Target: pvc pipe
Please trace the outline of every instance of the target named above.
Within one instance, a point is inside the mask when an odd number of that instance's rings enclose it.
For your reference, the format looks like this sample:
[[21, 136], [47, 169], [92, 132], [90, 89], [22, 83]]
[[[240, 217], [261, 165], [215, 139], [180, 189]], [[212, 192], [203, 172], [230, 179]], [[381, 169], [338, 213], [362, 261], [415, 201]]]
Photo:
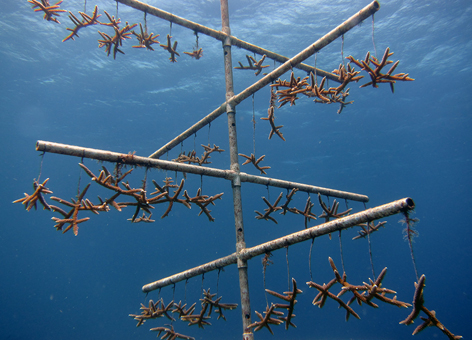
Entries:
[[[223, 42], [228, 38], [231, 45], [244, 49], [257, 54], [264, 55], [271, 59], [282, 63], [286, 62], [289, 58], [244, 41], [222, 31], [215, 30], [183, 18], [136, 0], [115, 0], [118, 2], [141, 11], [179, 25], [209, 36]], [[322, 77], [325, 76], [331, 80], [339, 82], [338, 76], [329, 72], [320, 69], [316, 69], [316, 74]], [[311, 72], [315, 73], [315, 68], [306, 64], [298, 64], [296, 67], [308, 73]]]
[[327, 196], [363, 202], [369, 202], [369, 196], [349, 192], [326, 188], [266, 177], [258, 176], [231, 170], [223, 170], [214, 168], [198, 166], [163, 160], [102, 150], [44, 141], [38, 140], [36, 143], [36, 150], [41, 151], [93, 159], [117, 163], [176, 171], [221, 178], [234, 181], [245, 182], [269, 186], [289, 189], [296, 188], [303, 192], [325, 195]]
[[[223, 41], [223, 51], [225, 75], [225, 84], [227, 104], [226, 107], [228, 127], [229, 148], [230, 158], [230, 169], [238, 174], [232, 181], [234, 223], [236, 238], [236, 253], [239, 253], [246, 248], [242, 207], [241, 183], [239, 177], [238, 143], [237, 138], [236, 121], [235, 117], [236, 113], [235, 106], [231, 105], [229, 100], [234, 96], [232, 60], [232, 51], [230, 38], [231, 34], [229, 18], [228, 0], [220, 0], [221, 11], [222, 31], [226, 34], [227, 38]], [[238, 270], [243, 336], [245, 340], [253, 340], [254, 338], [252, 331], [247, 331], [252, 322], [251, 319], [251, 310], [249, 289], [248, 268], [247, 260], [243, 260], [239, 258], [237, 262]]]
[[147, 292], [173, 284], [205, 273], [211, 271], [236, 263], [238, 259], [248, 260], [256, 256], [317, 237], [345, 229], [353, 227], [360, 224], [365, 223], [414, 209], [415, 205], [414, 201], [410, 198], [405, 198], [383, 205], [369, 209], [338, 219], [291, 234], [253, 247], [242, 250], [239, 254], [235, 253], [199, 266], [159, 280], [145, 285], [142, 288], [143, 292]]

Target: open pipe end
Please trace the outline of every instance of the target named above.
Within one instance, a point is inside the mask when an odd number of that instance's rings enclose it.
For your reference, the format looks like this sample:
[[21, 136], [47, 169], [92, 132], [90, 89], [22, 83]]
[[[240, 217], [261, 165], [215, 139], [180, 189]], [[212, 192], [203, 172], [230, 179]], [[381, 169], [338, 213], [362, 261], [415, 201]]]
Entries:
[[408, 197], [408, 198], [405, 199], [406, 205], [406, 207], [405, 208], [409, 210], [413, 210], [415, 208], [415, 204], [413, 200], [413, 199]]
[[373, 4], [375, 10], [379, 10], [380, 6], [380, 3], [378, 1], [374, 1]]
[[36, 143], [35, 149], [37, 150], [35, 151], [43, 151], [43, 149], [41, 147], [41, 143], [39, 142], [42, 142], [38, 140]]

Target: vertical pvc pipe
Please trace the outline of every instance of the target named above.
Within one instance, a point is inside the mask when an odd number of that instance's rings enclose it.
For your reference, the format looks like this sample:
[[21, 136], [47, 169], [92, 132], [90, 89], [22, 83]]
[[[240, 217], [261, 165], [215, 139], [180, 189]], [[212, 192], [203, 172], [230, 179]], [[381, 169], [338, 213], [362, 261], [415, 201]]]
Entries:
[[[235, 115], [235, 105], [230, 99], [234, 96], [231, 49], [231, 33], [229, 21], [228, 0], [220, 0], [221, 8], [222, 30], [227, 36], [223, 43], [224, 60], [226, 91], [226, 108], [228, 124], [230, 160], [230, 169], [238, 174], [232, 180], [235, 228], [236, 236], [236, 253], [238, 254], [246, 248], [244, 236], [244, 230], [242, 210], [241, 187], [241, 183], [239, 173], [237, 135]], [[247, 268], [247, 260], [243, 260], [238, 258], [237, 262], [239, 278], [242, 315], [243, 335], [243, 340], [254, 340], [253, 332], [247, 327], [251, 324], [251, 314], [248, 277]]]

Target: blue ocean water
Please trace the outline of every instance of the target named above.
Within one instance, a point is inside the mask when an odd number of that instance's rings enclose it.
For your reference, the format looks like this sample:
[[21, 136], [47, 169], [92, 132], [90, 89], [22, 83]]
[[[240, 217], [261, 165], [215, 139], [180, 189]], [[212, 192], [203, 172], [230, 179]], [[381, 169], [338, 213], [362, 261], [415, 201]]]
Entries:
[[[79, 236], [54, 230], [53, 214], [40, 208], [27, 213], [22, 205], [10, 202], [32, 192], [32, 180], [51, 178], [47, 184], [55, 196], [70, 200], [90, 181], [77, 164], [81, 158], [35, 152], [35, 141], [41, 140], [147, 156], [222, 104], [225, 99], [224, 73], [221, 43], [200, 33], [198, 42], [205, 55], [198, 61], [182, 54], [177, 63], [169, 63], [168, 53], [156, 45], [155, 52], [130, 48], [137, 40], [123, 42], [123, 52], [114, 59], [97, 47], [98, 31], [107, 31], [106, 27], [85, 27], [78, 39], [62, 42], [72, 24], [64, 12], [59, 19], [61, 25], [43, 20], [27, 1], [5, 0], [0, 21], [0, 99], [1, 113], [0, 136], [3, 157], [0, 248], [1, 270], [0, 339], [152, 339], [157, 335], [147, 330], [171, 323], [168, 319], [149, 320], [139, 328], [129, 314], [140, 314], [140, 304], [152, 300], [198, 302], [203, 288], [222, 296], [222, 302], [240, 304], [237, 269], [235, 265], [144, 295], [142, 285], [233, 253], [235, 238], [231, 185], [228, 181], [188, 174], [184, 187], [192, 196], [201, 185], [207, 195], [224, 194], [211, 209], [215, 222], [198, 215], [198, 207], [175, 206], [167, 218], [160, 218], [166, 207], [156, 206], [153, 224], [128, 222], [134, 208], [92, 215], [90, 220], [79, 225]], [[390, 59], [401, 62], [395, 71], [408, 73], [416, 81], [397, 83], [393, 95], [388, 86], [358, 88], [365, 80], [351, 86], [349, 100], [355, 100], [338, 115], [338, 105], [316, 104], [304, 97], [275, 111], [277, 124], [283, 125], [284, 142], [276, 136], [268, 141], [269, 125], [258, 119], [267, 115], [269, 88], [264, 88], [236, 107], [239, 153], [264, 155], [270, 177], [368, 195], [368, 208], [406, 197], [415, 200], [418, 236], [413, 244], [418, 272], [426, 275], [425, 304], [451, 332], [469, 339], [472, 334], [470, 323], [471, 250], [470, 216], [472, 109], [470, 102], [472, 6], [468, 1], [391, 1], [382, 1], [373, 24], [370, 18], [318, 53], [304, 62], [332, 72], [347, 55], [362, 59], [368, 50], [380, 58], [387, 46], [395, 53]], [[255, 333], [255, 339], [408, 339], [420, 320], [409, 326], [398, 325], [412, 311], [379, 302], [379, 309], [352, 304], [361, 319], [348, 319], [332, 299], [321, 309], [311, 304], [317, 293], [304, 282], [328, 283], [333, 277], [328, 256], [341, 268], [338, 234], [330, 240], [326, 235], [315, 240], [309, 265], [310, 241], [273, 252], [272, 263], [266, 270], [266, 288], [279, 292], [287, 291], [289, 278], [294, 277], [303, 293], [297, 297], [295, 328], [273, 327], [274, 337], [265, 328]], [[232, 35], [290, 58], [367, 5], [370, 1], [257, 1], [229, 1]], [[386, 227], [371, 236], [375, 272], [388, 267], [383, 286], [397, 291], [397, 299], [411, 303], [416, 279], [407, 242], [403, 241], [401, 215], [386, 218]], [[266, 208], [262, 196], [274, 202], [282, 189], [242, 183], [243, 210], [247, 247], [304, 229], [303, 217], [276, 215], [277, 222], [256, 220], [254, 211]], [[181, 151], [203, 153], [202, 144], [216, 144], [227, 152], [212, 155], [210, 167], [229, 168], [227, 121], [224, 114], [162, 158], [175, 159]], [[151, 1], [147, 3], [214, 29], [221, 29], [219, 1], [209, 0]], [[343, 259], [349, 283], [360, 284], [372, 276], [367, 240], [351, 240], [358, 232], [353, 229], [342, 232]], [[210, 326], [200, 329], [178, 320], [172, 323], [177, 332], [199, 339], [241, 339], [241, 311], [225, 311], [226, 321], [212, 317]], [[179, 42], [178, 51], [191, 51], [196, 41], [191, 30], [148, 15], [146, 24], [162, 43], [169, 32]], [[264, 312], [266, 304], [261, 256], [248, 261], [252, 320], [259, 321], [255, 311]], [[131, 24], [145, 21], [142, 13], [113, 1], [88, 1], [85, 8], [88, 14], [97, 4], [104, 20], [103, 9]], [[235, 94], [259, 79], [250, 71], [234, 70]], [[417, 339], [447, 339], [436, 327], [430, 327], [413, 337]], [[146, 176], [160, 182], [168, 175], [179, 183], [183, 175], [151, 169]], [[128, 177], [131, 186], [139, 187], [146, 171], [139, 167]], [[84, 10], [84, 2], [65, 0], [60, 6], [75, 13]], [[233, 48], [233, 66], [246, 61], [246, 50]], [[93, 183], [87, 195], [95, 202], [97, 194], [105, 197], [108, 193]], [[297, 193], [292, 204], [302, 210], [308, 194]], [[83, 162], [96, 174], [103, 164], [87, 159]], [[355, 211], [364, 210], [364, 204], [350, 201], [347, 205]], [[246, 164], [240, 170], [255, 175], [257, 170]], [[316, 204], [312, 211], [319, 216], [321, 209]], [[296, 76], [305, 77], [302, 71], [294, 70]], [[269, 302], [281, 302], [269, 295]], [[257, 121], [254, 134], [252, 115]]]

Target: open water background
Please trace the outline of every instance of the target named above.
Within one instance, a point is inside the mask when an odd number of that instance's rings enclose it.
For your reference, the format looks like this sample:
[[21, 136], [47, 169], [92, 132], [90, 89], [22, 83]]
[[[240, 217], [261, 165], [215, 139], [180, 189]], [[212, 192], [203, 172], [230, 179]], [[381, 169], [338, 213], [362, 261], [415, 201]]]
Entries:
[[[198, 209], [175, 206], [168, 217], [160, 219], [165, 207], [156, 206], [154, 224], [130, 224], [133, 208], [94, 215], [80, 226], [78, 236], [55, 232], [49, 211], [25, 211], [22, 205], [10, 202], [32, 192], [33, 178], [50, 179], [47, 185], [56, 196], [66, 199], [76, 196], [79, 179], [81, 190], [90, 179], [78, 167], [79, 158], [49, 154], [42, 157], [35, 150], [36, 139], [147, 156], [220, 105], [225, 99], [221, 43], [199, 34], [199, 45], [205, 53], [198, 61], [182, 54], [175, 65], [168, 61], [168, 53], [158, 46], [154, 52], [130, 48], [137, 40], [126, 41], [115, 61], [97, 46], [97, 29], [112, 34], [107, 26], [82, 29], [78, 40], [61, 43], [71, 25], [66, 15], [60, 16], [61, 25], [42, 20], [27, 1], [3, 0], [0, 24], [0, 142], [2, 157], [0, 257], [0, 339], [152, 339], [157, 335], [147, 330], [170, 322], [166, 319], [150, 320], [138, 329], [128, 314], [139, 313], [139, 305], [153, 299], [197, 302], [204, 288], [223, 296], [222, 301], [240, 304], [236, 265], [199, 277], [145, 296], [141, 291], [142, 285], [235, 252], [231, 186], [226, 180], [189, 175], [184, 186], [192, 196], [201, 185], [208, 196], [224, 192], [223, 198], [212, 208], [213, 224], [204, 216], [197, 217]], [[472, 7], [469, 1], [383, 1], [375, 17], [375, 44], [379, 59], [387, 46], [395, 53], [390, 59], [401, 61], [396, 71], [409, 73], [416, 81], [397, 84], [393, 95], [388, 86], [360, 88], [351, 83], [351, 104], [338, 116], [337, 105], [319, 105], [304, 97], [276, 111], [276, 123], [281, 124], [286, 143], [275, 136], [268, 141], [269, 126], [258, 118], [266, 116], [269, 100], [269, 88], [263, 89], [237, 107], [239, 152], [250, 155], [254, 148], [252, 114], [256, 116], [255, 144], [257, 156], [266, 154], [263, 164], [271, 166], [268, 176], [368, 195], [370, 208], [408, 196], [415, 200], [419, 235], [413, 245], [419, 272], [426, 274], [425, 304], [447, 328], [467, 339], [471, 337], [471, 240], [472, 109], [470, 103]], [[237, 1], [229, 1], [232, 35], [290, 58], [369, 3], [365, 1]], [[289, 271], [303, 291], [295, 308], [297, 329], [272, 326], [274, 337], [265, 329], [256, 333], [256, 339], [409, 339], [419, 319], [411, 326], [398, 325], [411, 311], [380, 303], [379, 309], [354, 305], [361, 318], [344, 321], [344, 314], [331, 299], [321, 310], [310, 304], [317, 292], [304, 284], [311, 279], [308, 258], [310, 242], [292, 246], [288, 252]], [[396, 290], [399, 300], [412, 302], [415, 278], [408, 245], [403, 239], [400, 216], [392, 216], [383, 230], [371, 236], [375, 271], [388, 267], [383, 286]], [[247, 247], [304, 229], [303, 218], [295, 215], [277, 216], [278, 223], [256, 220], [254, 211], [265, 209], [261, 195], [273, 202], [282, 190], [243, 183], [243, 208]], [[229, 168], [227, 128], [225, 114], [164, 157], [176, 158], [180, 151], [203, 153], [202, 144], [217, 144], [227, 152], [212, 155], [210, 167]], [[215, 29], [221, 28], [219, 1], [149, 1], [151, 5]], [[360, 284], [372, 276], [366, 240], [350, 241], [358, 232], [352, 229], [342, 233], [344, 260], [349, 282]], [[240, 308], [225, 313], [227, 321], [213, 319], [204, 330], [174, 321], [175, 331], [201, 339], [241, 339]], [[314, 281], [323, 284], [334, 277], [327, 259], [330, 255], [341, 269], [338, 235], [315, 239], [311, 268]], [[371, 18], [345, 35], [343, 53], [362, 59], [368, 50], [374, 53]], [[248, 262], [253, 321], [266, 305], [260, 256]], [[275, 251], [266, 275], [266, 288], [279, 292], [288, 291], [286, 250]], [[340, 38], [316, 55], [317, 67], [332, 72], [342, 60]], [[178, 40], [178, 51], [191, 51], [196, 41], [192, 31], [173, 24], [171, 35]], [[167, 21], [148, 16], [147, 26], [163, 43], [170, 29]], [[234, 70], [236, 94], [260, 78], [249, 71]], [[123, 22], [143, 22], [143, 14], [120, 4], [117, 13]], [[87, 1], [87, 14], [97, 5], [104, 21], [103, 9], [117, 16], [115, 1]], [[413, 338], [417, 339], [446, 339], [438, 329], [430, 327]], [[160, 182], [169, 175], [179, 182], [183, 175], [153, 170], [147, 176]], [[60, 6], [75, 13], [84, 10], [84, 2], [65, 0]], [[135, 169], [129, 179], [131, 186], [140, 187], [145, 169]], [[297, 192], [292, 205], [303, 210], [308, 194]], [[96, 201], [96, 195], [109, 196], [105, 189], [92, 185], [87, 196]], [[233, 47], [233, 65], [245, 60], [246, 51]], [[85, 165], [98, 174], [101, 164], [85, 159]], [[355, 212], [365, 208], [362, 203], [348, 202]], [[258, 174], [249, 164], [240, 170]], [[305, 73], [295, 69], [295, 76], [305, 77]], [[305, 62], [315, 65], [314, 56]], [[321, 214], [318, 204], [312, 211]]]

